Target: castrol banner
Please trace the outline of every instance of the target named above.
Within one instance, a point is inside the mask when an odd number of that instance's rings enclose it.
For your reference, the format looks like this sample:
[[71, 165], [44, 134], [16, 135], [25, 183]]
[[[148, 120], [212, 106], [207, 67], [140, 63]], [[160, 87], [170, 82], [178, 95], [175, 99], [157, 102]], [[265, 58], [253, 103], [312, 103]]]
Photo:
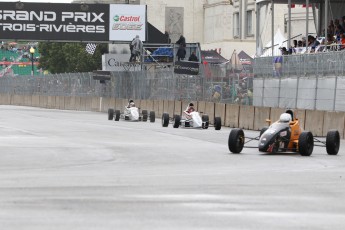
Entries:
[[138, 34], [141, 41], [146, 41], [146, 5], [133, 5], [111, 4], [110, 7], [110, 22], [109, 26], [110, 30], [109, 39], [111, 41], [131, 41]]

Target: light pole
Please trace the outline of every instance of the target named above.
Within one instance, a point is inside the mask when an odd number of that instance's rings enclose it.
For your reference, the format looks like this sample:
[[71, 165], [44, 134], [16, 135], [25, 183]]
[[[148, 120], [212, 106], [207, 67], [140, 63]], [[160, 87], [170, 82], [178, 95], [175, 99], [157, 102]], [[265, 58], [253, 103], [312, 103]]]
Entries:
[[32, 46], [30, 49], [31, 59], [31, 68], [32, 66], [31, 72], [31, 76], [34, 76], [34, 56], [35, 50]]

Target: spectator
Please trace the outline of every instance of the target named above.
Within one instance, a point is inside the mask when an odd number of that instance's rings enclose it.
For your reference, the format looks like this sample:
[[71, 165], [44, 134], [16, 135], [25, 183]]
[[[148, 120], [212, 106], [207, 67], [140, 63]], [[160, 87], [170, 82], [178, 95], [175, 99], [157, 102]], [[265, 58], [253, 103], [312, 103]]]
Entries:
[[343, 32], [341, 35], [340, 44], [341, 44], [340, 48], [341, 50], [345, 49], [345, 35]]
[[132, 54], [134, 55], [131, 60], [132, 61], [136, 61], [139, 56], [140, 58], [142, 48], [143, 46], [143, 44], [139, 37], [139, 35], [136, 35], [135, 39], [130, 43], [134, 46], [133, 47]]
[[345, 29], [345, 16], [342, 17], [341, 25], [344, 31]]
[[282, 55], [288, 55], [289, 53], [286, 48], [287, 47], [281, 47], [279, 48], [281, 51]]
[[192, 52], [188, 60], [188, 61], [197, 62], [198, 62], [198, 58], [195, 53], [195, 51], [192, 51]]
[[329, 34], [334, 35], [335, 33], [335, 28], [333, 20], [330, 20], [330, 22], [328, 26], [328, 30], [327, 28]]
[[297, 43], [297, 47], [303, 47], [303, 41], [301, 40], [300, 39]]
[[315, 48], [320, 45], [320, 42], [318, 41], [317, 40], [314, 36], [310, 35], [308, 35], [308, 47], [312, 48], [310, 50], [311, 52], [315, 52]]
[[176, 44], [183, 45], [183, 47], [186, 47], [186, 40], [184, 36], [182, 34], [179, 39], [176, 43]]
[[183, 60], [184, 60], [186, 53], [186, 51], [183, 45], [184, 44], [180, 44], [180, 46], [177, 52], [176, 56], [178, 57], [178, 61]]

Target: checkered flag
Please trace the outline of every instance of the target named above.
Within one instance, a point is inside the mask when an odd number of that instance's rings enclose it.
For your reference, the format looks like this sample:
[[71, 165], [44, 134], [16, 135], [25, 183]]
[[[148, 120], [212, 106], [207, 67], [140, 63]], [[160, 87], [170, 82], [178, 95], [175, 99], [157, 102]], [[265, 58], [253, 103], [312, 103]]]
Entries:
[[93, 55], [96, 49], [97, 45], [98, 44], [92, 43], [88, 43], [86, 46], [86, 52], [92, 55]]

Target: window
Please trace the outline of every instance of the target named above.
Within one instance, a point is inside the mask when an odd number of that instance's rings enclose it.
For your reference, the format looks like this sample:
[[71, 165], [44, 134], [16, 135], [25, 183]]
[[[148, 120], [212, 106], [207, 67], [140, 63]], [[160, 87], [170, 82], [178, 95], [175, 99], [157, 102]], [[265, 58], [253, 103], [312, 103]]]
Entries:
[[253, 36], [253, 19], [252, 21], [253, 11], [251, 10], [249, 11], [247, 11], [246, 18], [246, 35], [249, 36]]
[[239, 13], [234, 13], [233, 18], [233, 30], [234, 28], [233, 35], [235, 37], [240, 37], [240, 24], [239, 17]]

